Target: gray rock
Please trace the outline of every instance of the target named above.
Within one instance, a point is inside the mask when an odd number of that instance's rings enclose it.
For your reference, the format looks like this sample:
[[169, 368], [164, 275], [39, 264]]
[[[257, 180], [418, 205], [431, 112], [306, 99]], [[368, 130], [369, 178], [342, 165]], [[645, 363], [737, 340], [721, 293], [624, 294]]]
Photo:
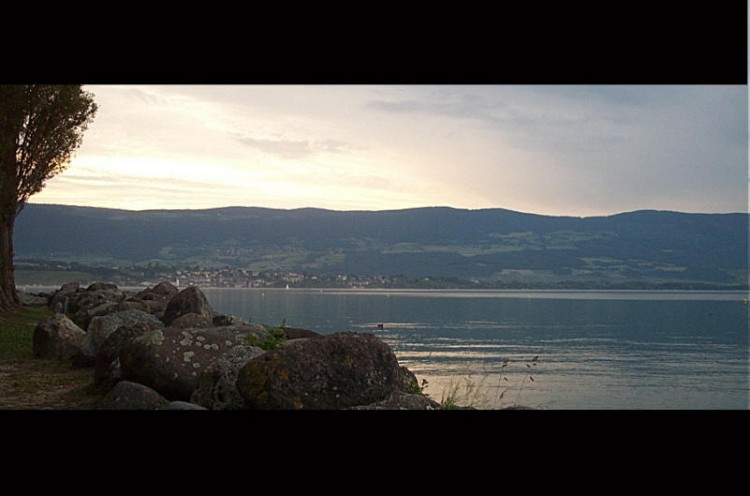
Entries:
[[128, 311], [115, 312], [105, 316], [97, 316], [92, 318], [89, 324], [85, 338], [81, 348], [80, 356], [76, 360], [77, 366], [90, 366], [94, 365], [97, 354], [108, 337], [120, 327], [143, 323], [159, 327], [164, 326], [156, 317], [140, 310], [126, 310]]
[[191, 402], [213, 410], [239, 410], [245, 408], [244, 401], [240, 395], [236, 385], [239, 370], [250, 360], [265, 353], [261, 348], [240, 345], [221, 355], [208, 366], [199, 377], [197, 387], [191, 396]]
[[213, 326], [213, 320], [204, 315], [200, 315], [192, 313], [179, 316], [170, 322], [169, 327], [173, 328], [184, 329], [205, 328]]
[[193, 403], [182, 401], [171, 401], [164, 406], [158, 409], [161, 410], [209, 410], [202, 406]]
[[163, 321], [166, 325], [170, 325], [173, 320], [180, 316], [192, 313], [207, 317], [212, 320], [215, 313], [202, 291], [196, 287], [189, 287], [172, 297], [169, 301], [164, 312]]
[[243, 319], [238, 318], [232, 315], [218, 314], [213, 317], [212, 322], [214, 326], [225, 326], [241, 324], [248, 324], [251, 323]]
[[159, 322], [157, 323], [142, 323], [125, 326], [119, 328], [110, 334], [104, 342], [96, 356], [94, 377], [96, 386], [101, 390], [109, 390], [122, 378], [119, 357], [120, 351], [125, 344], [132, 339], [141, 335], [148, 331], [159, 328], [163, 328], [163, 323]]
[[159, 296], [170, 298], [178, 294], [179, 293], [179, 289], [170, 283], [165, 281], [158, 284], [152, 288], [148, 288], [141, 293], [150, 293]]
[[233, 326], [201, 329], [183, 329], [167, 328], [148, 331], [124, 344], [119, 354], [120, 363], [123, 379], [141, 383], [153, 388], [169, 399], [188, 401], [196, 388], [200, 374], [218, 357], [238, 345], [249, 343], [252, 334], [262, 341], [267, 334], [265, 327], [258, 325]]
[[34, 356], [41, 358], [66, 360], [74, 357], [80, 350], [86, 333], [65, 315], [61, 314], [56, 314], [39, 322], [36, 327], [33, 336], [33, 350]]
[[116, 290], [104, 289], [105, 290], [87, 291], [79, 293], [70, 299], [68, 314], [74, 322], [83, 328], [87, 328], [92, 317], [105, 315], [116, 310], [117, 304], [125, 298], [122, 293]]
[[74, 297], [79, 292], [80, 286], [77, 282], [63, 284], [51, 297], [49, 303], [50, 308], [57, 313], [67, 313], [70, 299]]
[[421, 394], [408, 394], [401, 391], [395, 391], [385, 400], [367, 405], [352, 407], [351, 410], [438, 410], [442, 409], [441, 405], [435, 401]]
[[399, 365], [393, 352], [388, 345], [374, 335], [347, 332], [332, 334], [312, 339], [291, 340], [288, 345], [266, 353], [249, 361], [240, 371], [237, 382], [237, 387], [248, 408], [265, 409], [341, 409], [383, 401], [398, 388]]
[[49, 302], [48, 298], [35, 295], [27, 293], [22, 291], [17, 292], [21, 305], [26, 306], [47, 306]]
[[138, 310], [143, 311], [149, 314], [149, 306], [143, 301], [134, 298], [130, 298], [117, 304], [116, 311]]
[[100, 282], [95, 282], [86, 288], [87, 292], [107, 290], [111, 290], [115, 291], [119, 289], [115, 284]]
[[295, 328], [283, 327], [282, 329], [286, 335], [287, 339], [291, 340], [307, 338], [313, 338], [322, 337], [322, 334], [310, 330]]
[[98, 409], [103, 410], [156, 410], [169, 404], [168, 400], [161, 396], [154, 390], [141, 384], [127, 381], [119, 381], [98, 404]]

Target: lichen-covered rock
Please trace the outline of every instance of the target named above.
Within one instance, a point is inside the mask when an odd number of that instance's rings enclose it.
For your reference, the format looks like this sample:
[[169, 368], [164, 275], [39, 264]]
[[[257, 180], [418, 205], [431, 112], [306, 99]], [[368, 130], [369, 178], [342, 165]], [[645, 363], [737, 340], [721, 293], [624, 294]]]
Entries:
[[86, 333], [65, 315], [58, 313], [39, 322], [36, 327], [33, 336], [33, 352], [35, 356], [41, 358], [67, 360], [79, 353]]
[[199, 377], [198, 384], [191, 397], [191, 402], [213, 410], [239, 410], [245, 408], [244, 401], [240, 395], [236, 385], [239, 371], [248, 361], [266, 352], [261, 349], [253, 346], [240, 345], [221, 355], [208, 366]]
[[180, 316], [171, 321], [168, 327], [181, 329], [204, 328], [213, 326], [213, 321], [206, 316], [193, 313], [188, 313]]
[[157, 327], [162, 327], [163, 323], [154, 316], [140, 310], [129, 310], [125, 311], [115, 312], [105, 316], [97, 316], [92, 318], [89, 324], [85, 338], [81, 348], [81, 353], [76, 358], [76, 365], [81, 366], [92, 366], [95, 364], [96, 356], [103, 344], [110, 335], [119, 328], [122, 327], [141, 323], [150, 324]]
[[208, 365], [221, 355], [238, 345], [248, 343], [252, 334], [262, 341], [268, 335], [265, 327], [258, 325], [233, 326], [199, 329], [183, 329], [167, 328], [150, 330], [124, 344], [119, 354], [120, 364], [123, 379], [141, 383], [153, 388], [169, 399], [188, 401], [197, 386], [198, 378]]
[[147, 331], [159, 328], [164, 328], [163, 324], [159, 321], [158, 323], [150, 322], [143, 322], [131, 325], [120, 327], [110, 334], [104, 342], [96, 356], [94, 377], [96, 386], [101, 390], [105, 391], [110, 389], [122, 378], [119, 357], [120, 351], [125, 344], [132, 339], [141, 335]]
[[395, 391], [385, 400], [367, 405], [352, 407], [351, 410], [438, 410], [442, 409], [441, 405], [435, 401], [421, 394], [408, 394], [401, 391]]
[[196, 287], [188, 287], [171, 298], [166, 307], [162, 320], [166, 325], [170, 325], [173, 320], [180, 316], [192, 313], [207, 317], [212, 320], [215, 313], [202, 291]]
[[168, 405], [169, 401], [154, 390], [144, 385], [128, 381], [119, 381], [98, 404], [98, 409], [105, 410], [155, 410]]
[[248, 408], [265, 409], [343, 409], [360, 405], [365, 405], [384, 400], [397, 389], [399, 370], [397, 359], [389, 346], [374, 335], [347, 332], [327, 335], [318, 338], [293, 340], [285, 346], [252, 359], [240, 370], [237, 387]]
[[204, 407], [194, 403], [182, 401], [172, 401], [161, 407], [157, 409], [162, 410], [209, 410]]

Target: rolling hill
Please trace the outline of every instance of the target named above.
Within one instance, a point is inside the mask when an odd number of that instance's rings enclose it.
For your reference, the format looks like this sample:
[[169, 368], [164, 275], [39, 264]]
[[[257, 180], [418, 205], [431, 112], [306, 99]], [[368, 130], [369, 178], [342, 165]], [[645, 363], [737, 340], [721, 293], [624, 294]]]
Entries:
[[534, 282], [540, 284], [564, 281], [621, 283], [626, 281], [687, 282], [745, 285], [748, 281], [748, 214], [698, 214], [645, 210], [608, 216], [583, 218], [543, 216], [501, 209], [467, 210], [439, 207], [386, 211], [333, 211], [317, 209], [282, 210], [239, 207], [199, 210], [167, 210], [133, 211], [54, 205], [28, 204], [17, 220], [15, 234], [16, 260], [57, 260], [97, 266], [158, 264], [179, 267], [236, 267], [257, 270], [289, 270], [320, 274], [399, 275], [410, 277], [453, 277], [465, 280]]

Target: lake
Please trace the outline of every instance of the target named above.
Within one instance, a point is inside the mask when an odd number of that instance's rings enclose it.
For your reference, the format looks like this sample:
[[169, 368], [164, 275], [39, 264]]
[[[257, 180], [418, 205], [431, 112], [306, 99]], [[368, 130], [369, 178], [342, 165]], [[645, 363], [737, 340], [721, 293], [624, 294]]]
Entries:
[[495, 291], [208, 289], [203, 291], [216, 311], [275, 326], [283, 324], [322, 332], [351, 331], [374, 333], [392, 347], [399, 361], [427, 383], [424, 392], [439, 401], [449, 397], [479, 408], [499, 408], [517, 404], [542, 409], [745, 409], [749, 408], [748, 313], [747, 292], [651, 291]]

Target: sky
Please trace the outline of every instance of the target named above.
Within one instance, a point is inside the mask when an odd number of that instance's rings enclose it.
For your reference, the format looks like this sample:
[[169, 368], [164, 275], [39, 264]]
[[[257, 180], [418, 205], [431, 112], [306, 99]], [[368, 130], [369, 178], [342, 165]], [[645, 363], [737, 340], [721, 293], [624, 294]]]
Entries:
[[432, 206], [478, 209], [499, 208], [549, 215], [594, 216], [644, 209], [715, 213], [748, 211], [748, 86], [637, 86], [388, 85], [198, 85], [85, 86], [100, 107], [68, 169], [48, 181], [44, 190], [31, 198], [30, 202], [130, 209], [195, 209], [231, 206], [251, 206], [286, 209], [312, 207], [339, 210], [384, 210]]

